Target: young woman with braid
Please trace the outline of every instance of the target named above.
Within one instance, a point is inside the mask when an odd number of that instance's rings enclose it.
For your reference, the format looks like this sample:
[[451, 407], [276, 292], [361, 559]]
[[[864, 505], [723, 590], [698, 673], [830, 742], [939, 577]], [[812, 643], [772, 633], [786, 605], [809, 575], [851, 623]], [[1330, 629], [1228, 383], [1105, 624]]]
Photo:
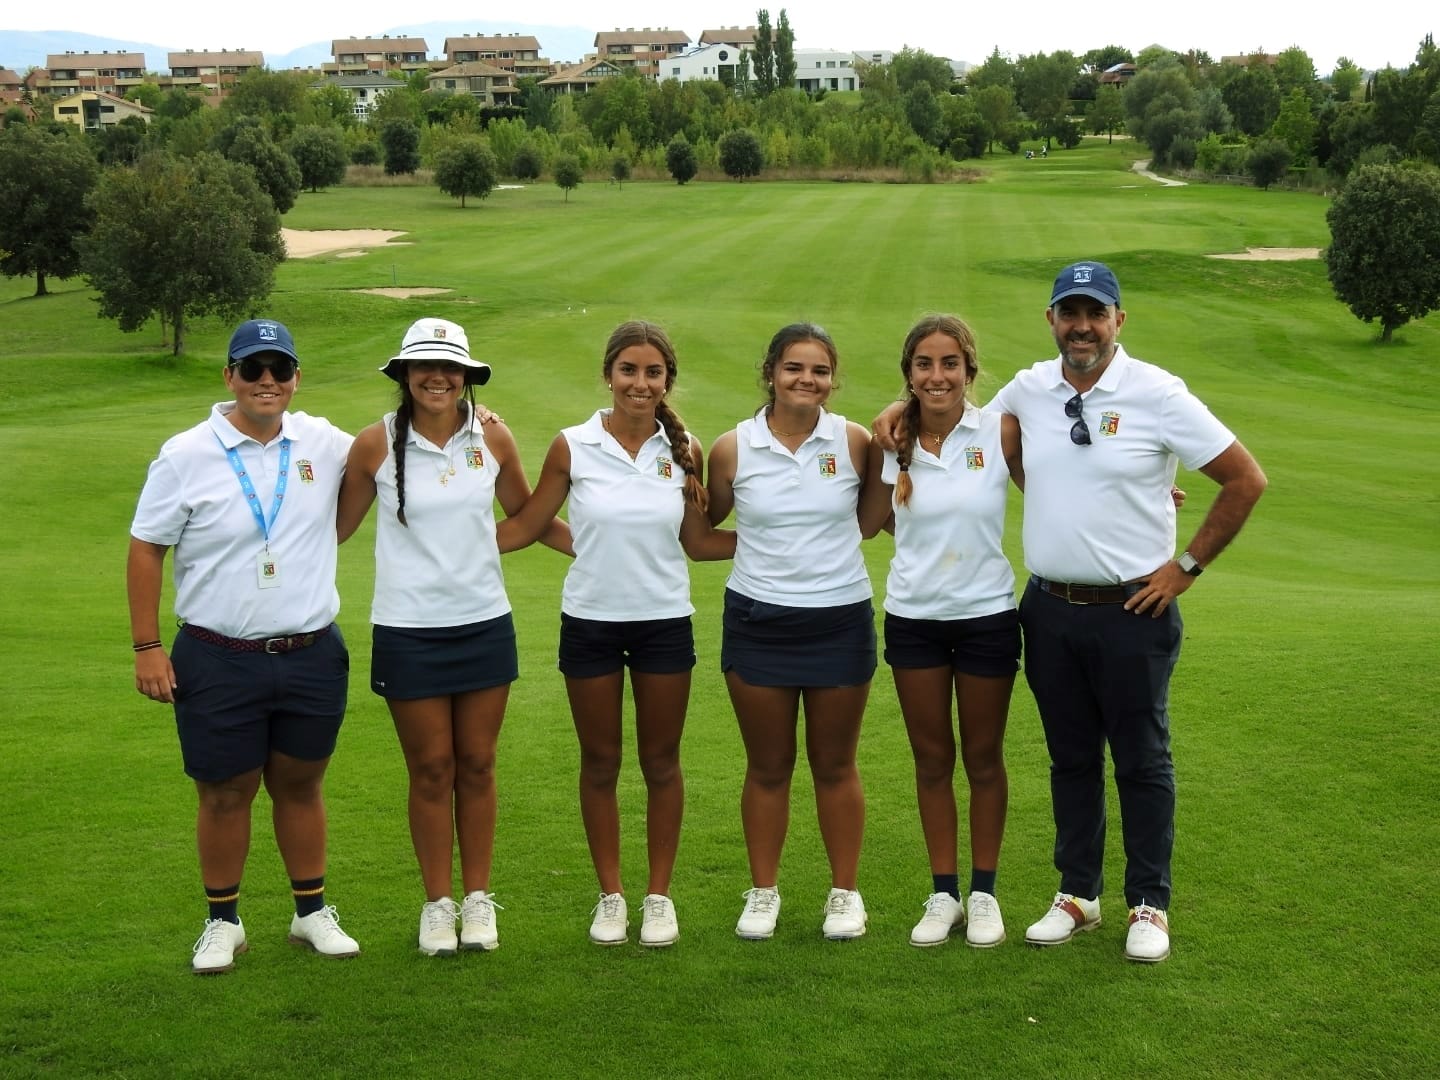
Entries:
[[[904, 431], [894, 452], [872, 442], [861, 510], [861, 532], [871, 537], [893, 516], [895, 551], [888, 576], [884, 609], [885, 661], [890, 664], [915, 763], [917, 799], [933, 878], [923, 917], [910, 935], [913, 946], [938, 946], [962, 926], [972, 947], [995, 947], [1006, 937], [994, 885], [1009, 796], [1002, 741], [1021, 648], [1013, 571], [1001, 547], [1009, 476], [1001, 443], [1001, 416], [980, 410], [969, 398], [978, 370], [971, 328], [954, 315], [930, 315], [918, 322], [905, 338], [900, 364], [905, 381]], [[951, 702], [958, 717], [960, 753], [968, 783], [971, 860], [968, 926], [957, 871], [957, 811], [953, 783], [957, 752]]]
[[[400, 385], [398, 408], [355, 438], [340, 493], [337, 528], [341, 542], [351, 536], [378, 496], [371, 686], [389, 706], [409, 772], [408, 822], [426, 893], [419, 924], [418, 948], [430, 956], [452, 956], [458, 948], [488, 950], [499, 945], [490, 883], [497, 801], [494, 780], [495, 753], [511, 682], [518, 676], [515, 634], [500, 567], [493, 507], [497, 498], [506, 513], [515, 513], [531, 494], [512, 434], [476, 407], [473, 387], [488, 382], [491, 367], [471, 357], [464, 329], [443, 319], [425, 318], [409, 327], [399, 353], [379, 369]], [[569, 553], [568, 528], [556, 520], [543, 529], [547, 545]], [[453, 848], [458, 837], [463, 892], [460, 906], [452, 898]]]
[[697, 560], [729, 559], [734, 553], [734, 533], [712, 530], [706, 515], [702, 448], [668, 402], [678, 370], [674, 348], [660, 327], [637, 320], [617, 326], [606, 345], [602, 369], [612, 401], [582, 424], [563, 430], [550, 447], [535, 491], [522, 510], [498, 525], [499, 548], [504, 552], [531, 542], [567, 499], [576, 557], [563, 586], [559, 657], [580, 748], [579, 794], [581, 813], [601, 893], [588, 935], [596, 945], [622, 945], [629, 931], [620, 867], [620, 828], [616, 787], [622, 759], [622, 716], [625, 667], [630, 669], [640, 765], [647, 789], [648, 878], [640, 936], [642, 946], [672, 945], [680, 933], [670, 890], [683, 811], [684, 791], [679, 752], [695, 658], [687, 556]]

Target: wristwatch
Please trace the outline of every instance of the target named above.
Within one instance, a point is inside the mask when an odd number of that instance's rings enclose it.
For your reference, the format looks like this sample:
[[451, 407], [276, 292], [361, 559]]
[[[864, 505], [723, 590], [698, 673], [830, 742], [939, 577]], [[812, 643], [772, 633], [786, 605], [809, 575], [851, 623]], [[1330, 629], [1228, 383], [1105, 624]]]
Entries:
[[1185, 550], [1176, 560], [1177, 564], [1184, 573], [1193, 577], [1197, 577], [1203, 572], [1203, 568], [1189, 552]]

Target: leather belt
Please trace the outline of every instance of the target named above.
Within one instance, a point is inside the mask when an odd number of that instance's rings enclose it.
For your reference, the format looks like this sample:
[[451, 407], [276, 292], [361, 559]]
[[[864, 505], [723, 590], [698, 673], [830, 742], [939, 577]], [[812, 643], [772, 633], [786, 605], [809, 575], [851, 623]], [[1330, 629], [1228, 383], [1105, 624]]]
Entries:
[[1096, 605], [1125, 603], [1145, 582], [1139, 581], [1116, 585], [1091, 585], [1050, 581], [1032, 574], [1030, 581], [1041, 591], [1060, 598], [1073, 605]]
[[308, 633], [267, 638], [245, 639], [233, 638], [187, 622], [182, 628], [183, 632], [206, 643], [241, 652], [262, 652], [272, 654], [286, 653], [309, 647], [329, 633], [333, 624]]

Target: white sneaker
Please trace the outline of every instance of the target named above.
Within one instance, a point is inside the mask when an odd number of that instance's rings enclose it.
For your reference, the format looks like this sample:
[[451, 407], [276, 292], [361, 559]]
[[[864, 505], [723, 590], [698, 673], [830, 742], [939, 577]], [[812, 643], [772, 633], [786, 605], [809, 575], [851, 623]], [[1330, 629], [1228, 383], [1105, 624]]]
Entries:
[[456, 955], [458, 942], [455, 927], [458, 909], [453, 899], [448, 896], [423, 904], [420, 916], [418, 939], [418, 948], [426, 956], [450, 957]]
[[767, 940], [773, 937], [781, 904], [781, 900], [777, 887], [753, 887], [744, 894], [746, 903], [736, 926], [736, 934], [744, 940]]
[[828, 940], [841, 940], [857, 938], [866, 932], [867, 917], [862, 898], [858, 891], [832, 888], [826, 903], [822, 932]]
[[909, 943], [918, 947], [933, 947], [944, 943], [951, 932], [963, 926], [966, 920], [964, 906], [959, 900], [944, 892], [938, 892], [930, 895], [924, 905], [925, 914], [912, 931]]
[[1048, 946], [1061, 944], [1070, 940], [1075, 933], [1092, 930], [1101, 924], [1101, 912], [1098, 899], [1087, 899], [1060, 892], [1055, 895], [1051, 907], [1042, 918], [1027, 929], [1025, 942], [1038, 946]]
[[1166, 959], [1170, 952], [1170, 940], [1166, 911], [1146, 904], [1143, 902], [1130, 911], [1125, 953], [1127, 959], [1144, 963], [1156, 963]]
[[242, 922], [231, 923], [222, 919], [207, 919], [204, 930], [192, 949], [192, 972], [201, 975], [217, 974], [232, 971], [234, 955], [249, 950]]
[[498, 947], [498, 932], [495, 911], [504, 909], [493, 900], [493, 895], [480, 889], [465, 896], [461, 910], [462, 927], [459, 940], [461, 949], [489, 951]]
[[292, 918], [289, 936], [290, 943], [309, 945], [317, 953], [328, 958], [347, 958], [359, 955], [360, 948], [357, 942], [341, 930], [338, 924], [338, 914], [335, 905], [328, 905], [304, 917], [297, 915]]
[[968, 920], [966, 932], [967, 945], [978, 948], [996, 947], [1005, 941], [1006, 934], [998, 901], [989, 893], [974, 891], [968, 897]]
[[623, 893], [600, 894], [599, 901], [593, 911], [594, 916], [589, 932], [590, 940], [597, 945], [610, 946], [623, 944], [627, 940], [628, 928], [628, 911]]
[[649, 894], [643, 900], [643, 918], [639, 941], [642, 946], [653, 947], [666, 947], [671, 945], [679, 938], [679, 929], [673, 903], [669, 897], [661, 894]]

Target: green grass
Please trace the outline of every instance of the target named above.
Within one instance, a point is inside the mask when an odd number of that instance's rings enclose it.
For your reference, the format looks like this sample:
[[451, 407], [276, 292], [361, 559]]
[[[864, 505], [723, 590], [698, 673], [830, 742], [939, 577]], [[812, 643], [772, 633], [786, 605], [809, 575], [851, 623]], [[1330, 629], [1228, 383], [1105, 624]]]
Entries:
[[[355, 430], [388, 407], [388, 384], [375, 370], [422, 313], [456, 319], [495, 372], [484, 398], [514, 426], [533, 480], [548, 439], [604, 402], [599, 353], [615, 322], [645, 315], [669, 328], [681, 355], [679, 408], [707, 445], [758, 404], [757, 362], [771, 332], [797, 317], [827, 324], [842, 349], [837, 410], [866, 422], [898, 388], [897, 347], [912, 318], [927, 309], [958, 310], [977, 327], [986, 393], [1051, 349], [1042, 311], [1054, 271], [1078, 256], [1107, 259], [1124, 284], [1129, 350], [1178, 372], [1261, 459], [1272, 486], [1237, 543], [1184, 599], [1188, 640], [1171, 695], [1180, 790], [1172, 959], [1151, 970], [1124, 963], [1118, 828], [1112, 837], [1105, 927], [1061, 949], [1037, 953], [1018, 943], [1055, 888], [1045, 751], [1029, 691], [1017, 687], [1007, 744], [1012, 801], [999, 887], [1012, 942], [995, 951], [911, 949], [906, 938], [928, 888], [908, 753], [887, 672], [876, 678], [860, 753], [869, 814], [860, 881], [872, 916], [869, 936], [841, 946], [819, 940], [819, 908], [828, 882], [806, 775], [797, 772], [780, 933], [767, 945], [739, 942], [731, 932], [747, 879], [737, 811], [744, 752], [716, 669], [723, 566], [693, 566], [699, 663], [684, 749], [689, 805], [675, 887], [683, 939], [669, 952], [591, 948], [584, 934], [596, 890], [576, 807], [576, 750], [554, 656], [562, 559], [539, 548], [506, 559], [523, 660], [501, 744], [496, 869], [502, 948], [438, 963], [412, 948], [420, 892], [405, 823], [403, 764], [383, 704], [367, 691], [371, 525], [341, 552], [340, 586], [353, 661], [351, 709], [326, 787], [331, 816], [330, 896], [366, 952], [354, 963], [324, 963], [284, 943], [289, 897], [261, 801], [243, 904], [252, 950], [228, 978], [192, 979], [185, 963], [203, 914], [192, 840], [193, 795], [180, 770], [171, 714], [133, 692], [122, 565], [133, 502], [156, 447], [224, 394], [218, 371], [229, 326], [196, 321], [185, 357], [171, 359], [152, 329], [126, 336], [102, 320], [78, 279], [35, 301], [32, 281], [0, 280], [0, 497], [5, 509], [5, 722], [0, 725], [0, 1076], [569, 1076], [928, 1075], [1416, 1076], [1440, 1070], [1434, 1023], [1436, 848], [1440, 470], [1434, 448], [1440, 318], [1407, 326], [1386, 349], [1332, 297], [1320, 263], [1214, 262], [1205, 253], [1327, 242], [1321, 198], [1232, 187], [1161, 188], [1128, 173], [1127, 147], [1096, 142], [1043, 160], [989, 159], [982, 183], [926, 187], [822, 183], [584, 184], [567, 203], [553, 184], [500, 193], [464, 210], [431, 188], [340, 189], [301, 196], [288, 227], [405, 229], [407, 245], [283, 264], [267, 311], [291, 325], [306, 363], [297, 405]], [[632, 896], [643, 887], [642, 785], [632, 761], [622, 777], [626, 879]], [[352, 290], [393, 284], [452, 288], [446, 297], [398, 302]], [[1189, 475], [1181, 533], [1197, 525], [1212, 487]], [[890, 541], [866, 545], [879, 597]], [[1017, 499], [1006, 544], [1019, 564]]]

